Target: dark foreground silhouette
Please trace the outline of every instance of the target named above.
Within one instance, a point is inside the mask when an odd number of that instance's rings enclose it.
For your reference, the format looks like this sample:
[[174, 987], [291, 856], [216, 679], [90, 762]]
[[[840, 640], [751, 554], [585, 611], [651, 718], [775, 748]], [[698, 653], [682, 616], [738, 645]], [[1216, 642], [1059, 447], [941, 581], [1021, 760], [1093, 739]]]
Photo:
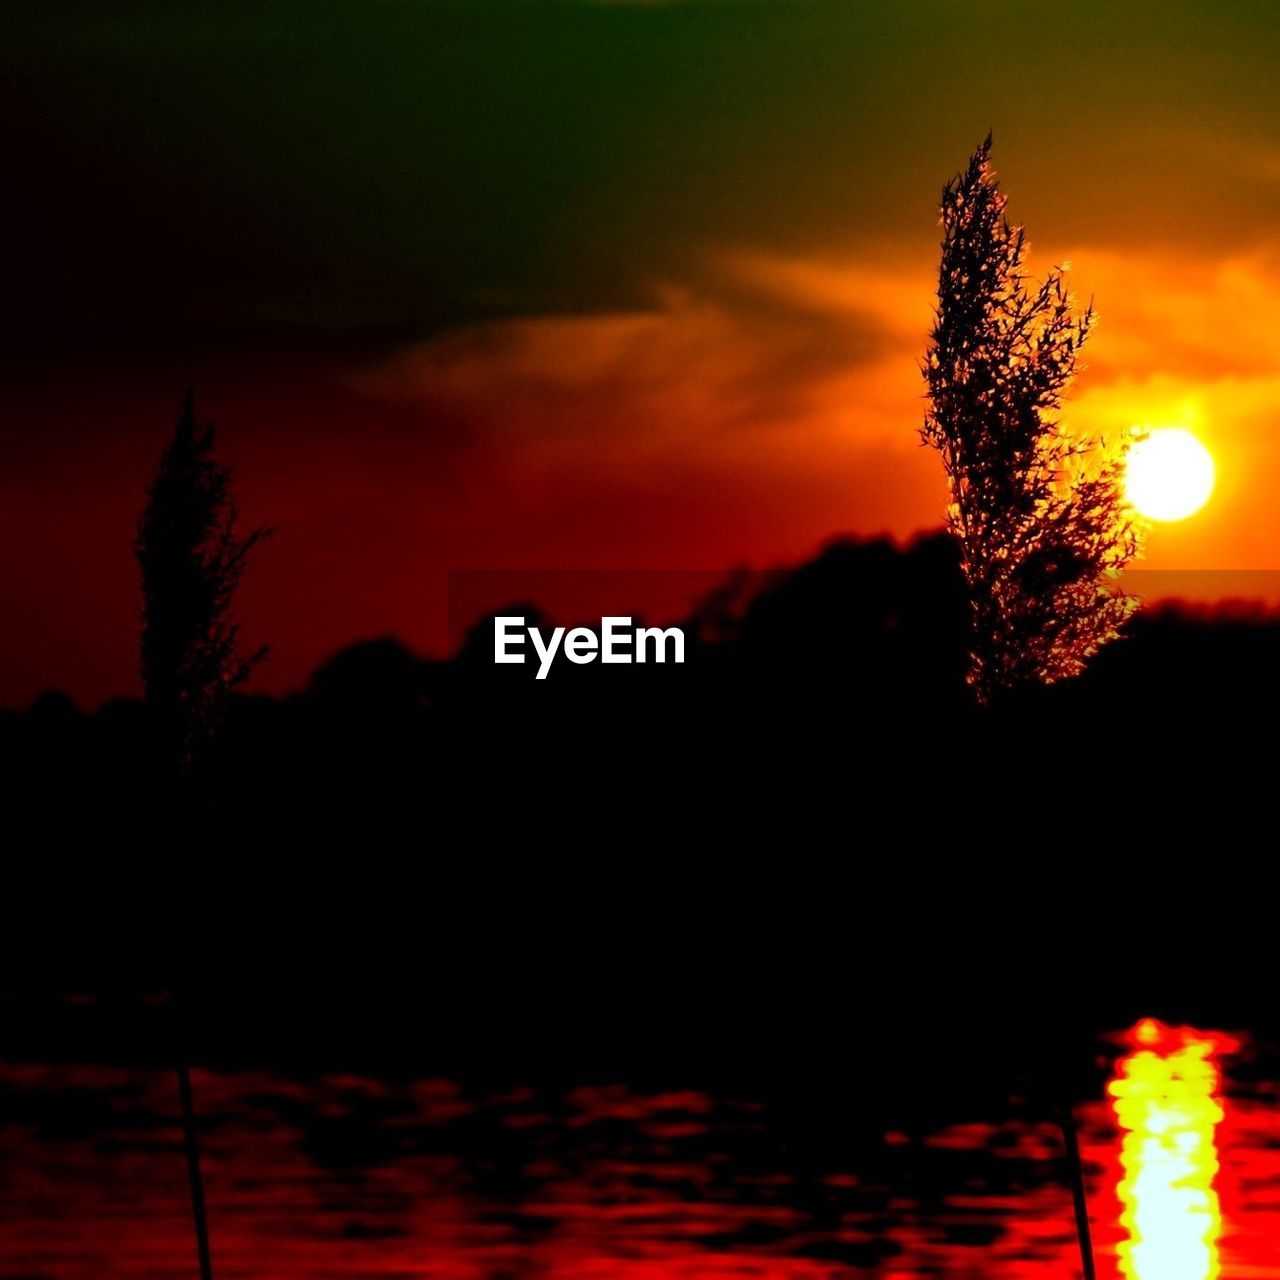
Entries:
[[[303, 694], [283, 699], [236, 698], [206, 792], [192, 814], [174, 815], [148, 762], [145, 709], [136, 701], [118, 700], [84, 716], [61, 694], [45, 694], [25, 713], [0, 713], [3, 766], [15, 794], [53, 837], [62, 826], [194, 840], [234, 831], [237, 841], [271, 834], [272, 829], [336, 831], [332, 824], [397, 825], [407, 846], [436, 850], [446, 828], [478, 838], [488, 824], [538, 831], [552, 816], [562, 839], [625, 841], [635, 827], [683, 817], [721, 828], [746, 815], [800, 817], [830, 804], [844, 807], [846, 821], [923, 823], [935, 798], [961, 788], [998, 823], [1012, 812], [1079, 803], [1102, 809], [1123, 801], [1138, 820], [1143, 788], [1195, 769], [1205, 783], [1229, 773], [1231, 792], [1246, 801], [1249, 777], [1267, 772], [1254, 734], [1277, 706], [1280, 619], [1191, 617], [1170, 610], [1141, 613], [1122, 643], [1100, 655], [1084, 677], [1041, 689], [993, 714], [979, 709], [965, 685], [966, 611], [953, 545], [933, 536], [900, 550], [887, 541], [837, 542], [808, 564], [771, 580], [737, 613], [726, 617], [718, 600], [683, 622], [690, 641], [686, 665], [578, 666], [558, 660], [545, 681], [535, 680], [536, 665], [494, 666], [491, 621], [481, 621], [453, 660], [416, 658], [392, 638], [355, 645], [318, 670]], [[535, 607], [514, 603], [508, 611], [538, 617]], [[894, 808], [906, 794], [918, 797], [904, 813]]]
[[[797, 1066], [841, 1078], [852, 1070], [844, 1045], [853, 1028], [901, 1046], [989, 1031], [954, 1078], [984, 1079], [989, 1065], [1060, 1042], [1066, 1026], [1121, 1026], [1144, 1014], [1255, 1027], [1271, 1007], [1268, 903], [1254, 876], [1273, 822], [1271, 742], [1280, 624], [1147, 613], [1085, 675], [996, 713], [979, 711], [964, 684], [966, 611], [952, 544], [930, 537], [901, 550], [886, 542], [841, 542], [768, 586], [730, 620], [711, 607], [686, 623], [692, 644], [684, 667], [555, 666], [545, 682], [528, 666], [494, 667], [491, 627], [481, 624], [452, 661], [418, 659], [389, 639], [338, 654], [296, 698], [235, 700], [212, 783], [198, 803], [172, 805], [147, 771], [143, 708], [126, 700], [85, 716], [55, 694], [0, 720], [12, 847], [6, 882], [5, 983], [24, 992], [88, 985], [187, 990], [200, 1010], [196, 1029], [221, 1052], [251, 1040], [258, 1053], [445, 1057], [465, 1064], [614, 1059], [636, 1064], [708, 1055], [750, 1071]], [[108, 1044], [147, 1042], [128, 1010], [93, 1015]], [[65, 1010], [29, 1026], [53, 1039]], [[10, 1012], [8, 1034], [29, 1025]]]

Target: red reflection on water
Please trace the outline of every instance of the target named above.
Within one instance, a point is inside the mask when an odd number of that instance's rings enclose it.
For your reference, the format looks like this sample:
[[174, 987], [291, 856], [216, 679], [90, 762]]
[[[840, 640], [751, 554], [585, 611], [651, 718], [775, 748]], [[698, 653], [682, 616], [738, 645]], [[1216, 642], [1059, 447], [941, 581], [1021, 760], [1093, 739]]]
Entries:
[[[606, 1084], [562, 1094], [524, 1089], [479, 1096], [447, 1081], [395, 1082], [336, 1076], [300, 1081], [265, 1073], [194, 1073], [199, 1112], [217, 1280], [353, 1280], [376, 1276], [449, 1280], [542, 1276], [581, 1280], [832, 1280], [836, 1277], [1056, 1280], [1078, 1274], [1070, 1206], [1055, 1127], [1028, 1104], [997, 1121], [966, 1121], [930, 1134], [885, 1132], [877, 1159], [851, 1152], [847, 1167], [798, 1174], [762, 1103], [689, 1091], [659, 1093]], [[172, 1076], [107, 1067], [0, 1066], [0, 1274], [55, 1280], [148, 1277], [193, 1279], [195, 1256]], [[1227, 1082], [1231, 1100], [1217, 1129], [1222, 1271], [1233, 1280], [1280, 1280], [1280, 1113], [1275, 1082]], [[1112, 1107], [1101, 1097], [1079, 1115], [1103, 1280], [1118, 1280], [1120, 1133]], [[1280, 1077], [1276, 1063], [1252, 1075]]]

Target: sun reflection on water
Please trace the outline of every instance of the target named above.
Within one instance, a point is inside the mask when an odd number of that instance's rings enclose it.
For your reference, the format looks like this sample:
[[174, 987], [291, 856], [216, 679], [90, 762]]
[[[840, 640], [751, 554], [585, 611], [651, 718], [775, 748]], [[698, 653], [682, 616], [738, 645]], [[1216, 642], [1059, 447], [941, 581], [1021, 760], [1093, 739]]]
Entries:
[[1119, 1060], [1108, 1090], [1122, 1137], [1120, 1160], [1123, 1171], [1118, 1191], [1122, 1207], [1121, 1224], [1126, 1236], [1117, 1248], [1120, 1272], [1128, 1280], [1215, 1280], [1219, 1273], [1218, 1241], [1221, 1230], [1221, 1212], [1215, 1181], [1220, 1166], [1214, 1133], [1223, 1116], [1217, 1055], [1231, 1046], [1225, 1037], [1184, 1028], [1168, 1027], [1150, 1018], [1137, 1023], [1130, 1035], [1131, 1051]]

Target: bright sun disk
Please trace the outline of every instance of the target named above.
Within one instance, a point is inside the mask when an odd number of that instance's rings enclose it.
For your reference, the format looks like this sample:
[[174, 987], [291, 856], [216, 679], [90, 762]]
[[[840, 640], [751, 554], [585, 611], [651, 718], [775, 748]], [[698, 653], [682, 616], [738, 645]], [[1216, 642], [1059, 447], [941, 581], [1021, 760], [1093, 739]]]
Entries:
[[1153, 431], [1133, 447], [1128, 456], [1125, 485], [1127, 499], [1143, 515], [1156, 521], [1176, 521], [1192, 515], [1205, 504], [1213, 488], [1215, 473], [1213, 459], [1201, 441], [1189, 431], [1179, 428], [1161, 428]]

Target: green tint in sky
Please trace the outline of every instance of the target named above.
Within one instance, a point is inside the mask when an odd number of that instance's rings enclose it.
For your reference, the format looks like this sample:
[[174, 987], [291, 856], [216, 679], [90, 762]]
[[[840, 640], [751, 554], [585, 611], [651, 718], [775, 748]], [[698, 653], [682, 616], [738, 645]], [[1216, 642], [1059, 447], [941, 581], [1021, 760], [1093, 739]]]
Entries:
[[1280, 38], [1272, 4], [947, 2], [605, 3], [391, 0], [194, 4], [55, 4], [27, 10], [7, 39], [4, 115], [10, 134], [6, 242], [18, 248], [16, 324], [60, 342], [107, 331], [178, 340], [210, 333], [246, 340], [321, 330], [408, 337], [472, 315], [605, 308], [647, 299], [656, 283], [696, 279], [708, 257], [725, 248], [805, 253], [871, 245], [910, 255], [932, 252], [935, 190], [989, 127], [996, 131], [999, 165], [1038, 241], [1145, 246], [1154, 240], [1209, 250], [1270, 240], [1280, 208], [1280, 102], [1273, 90]]

